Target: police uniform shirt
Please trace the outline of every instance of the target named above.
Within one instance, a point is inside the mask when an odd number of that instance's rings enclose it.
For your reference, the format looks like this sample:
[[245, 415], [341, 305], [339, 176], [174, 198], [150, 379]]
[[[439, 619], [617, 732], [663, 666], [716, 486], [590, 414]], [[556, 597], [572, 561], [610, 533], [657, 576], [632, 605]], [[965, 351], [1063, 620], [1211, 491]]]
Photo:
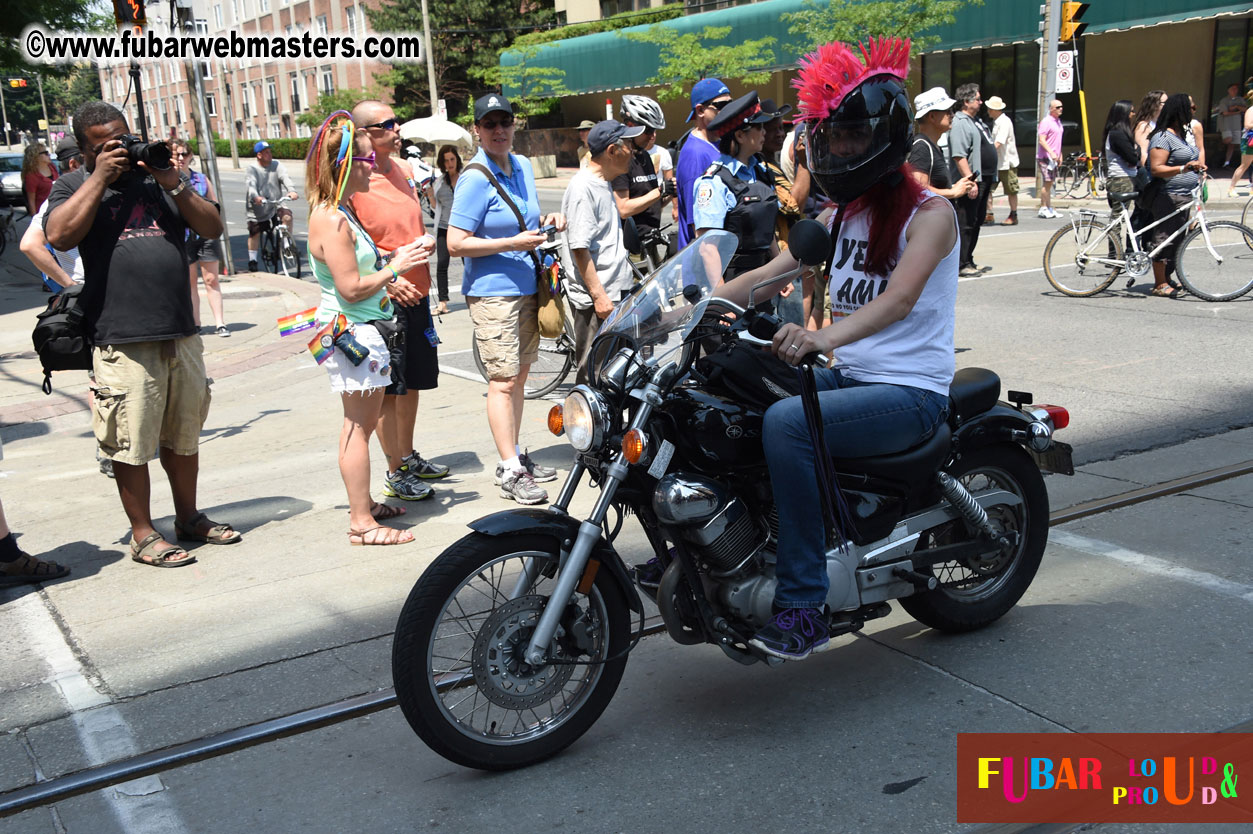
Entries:
[[[719, 176], [715, 173], [707, 173], [695, 183], [693, 215], [695, 230], [724, 228], [725, 215], [735, 207], [736, 199]], [[746, 164], [731, 156], [724, 154], [717, 160], [722, 166], [726, 167], [733, 177], [750, 183], [758, 181], [755, 157], [752, 164]]]

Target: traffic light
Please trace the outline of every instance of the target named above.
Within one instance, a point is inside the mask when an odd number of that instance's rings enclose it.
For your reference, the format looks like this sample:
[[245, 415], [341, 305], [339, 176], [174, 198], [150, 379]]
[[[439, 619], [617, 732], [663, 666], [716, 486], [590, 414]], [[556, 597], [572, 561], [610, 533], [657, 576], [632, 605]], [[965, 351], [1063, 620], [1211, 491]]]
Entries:
[[1080, 23], [1079, 20], [1089, 6], [1089, 3], [1077, 2], [1063, 2], [1060, 29], [1060, 40], [1064, 42], [1073, 40], [1082, 34], [1087, 27], [1087, 23]]
[[28, 80], [24, 78], [8, 78], [8, 83], [11, 88], [26, 88], [28, 85]]
[[114, 13], [116, 25], [130, 27], [146, 25], [146, 14], [144, 6], [144, 0], [113, 0]]

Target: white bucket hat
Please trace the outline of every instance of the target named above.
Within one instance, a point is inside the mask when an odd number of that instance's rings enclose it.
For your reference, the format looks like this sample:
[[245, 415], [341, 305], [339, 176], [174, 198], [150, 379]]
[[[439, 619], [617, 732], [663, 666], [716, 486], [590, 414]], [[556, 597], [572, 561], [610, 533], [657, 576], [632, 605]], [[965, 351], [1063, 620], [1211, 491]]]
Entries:
[[915, 119], [920, 119], [933, 110], [948, 110], [956, 104], [955, 100], [949, 97], [944, 88], [937, 86], [915, 96], [914, 101]]

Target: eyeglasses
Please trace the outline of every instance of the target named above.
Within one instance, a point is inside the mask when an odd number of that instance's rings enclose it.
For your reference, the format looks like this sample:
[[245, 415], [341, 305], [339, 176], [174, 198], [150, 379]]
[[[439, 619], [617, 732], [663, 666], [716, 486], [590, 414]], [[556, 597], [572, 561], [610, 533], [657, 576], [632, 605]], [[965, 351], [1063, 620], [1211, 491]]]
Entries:
[[393, 117], [378, 123], [363, 126], [363, 129], [380, 128], [390, 131], [395, 130], [398, 123], [397, 119]]
[[194, 155], [188, 151], [180, 151], [175, 154], [175, 157], [180, 158], [191, 157]]
[[375, 164], [376, 158], [376, 153], [372, 151], [368, 156], [352, 156], [351, 159], [355, 162], [364, 162], [369, 163], [372, 168]]
[[497, 127], [508, 128], [514, 126], [514, 118], [509, 118], [498, 121], [485, 119], [479, 122], [479, 127], [484, 130], [489, 131], [495, 130]]

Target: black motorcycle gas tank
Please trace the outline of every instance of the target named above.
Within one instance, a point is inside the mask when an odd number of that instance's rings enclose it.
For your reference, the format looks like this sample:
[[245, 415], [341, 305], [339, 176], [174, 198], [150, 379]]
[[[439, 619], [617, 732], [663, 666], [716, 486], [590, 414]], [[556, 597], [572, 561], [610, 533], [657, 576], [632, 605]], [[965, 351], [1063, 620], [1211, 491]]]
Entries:
[[666, 432], [676, 447], [676, 455], [697, 469], [705, 471], [733, 471], [765, 467], [765, 461], [762, 443], [763, 412], [695, 387], [678, 386], [659, 410], [669, 424]]

